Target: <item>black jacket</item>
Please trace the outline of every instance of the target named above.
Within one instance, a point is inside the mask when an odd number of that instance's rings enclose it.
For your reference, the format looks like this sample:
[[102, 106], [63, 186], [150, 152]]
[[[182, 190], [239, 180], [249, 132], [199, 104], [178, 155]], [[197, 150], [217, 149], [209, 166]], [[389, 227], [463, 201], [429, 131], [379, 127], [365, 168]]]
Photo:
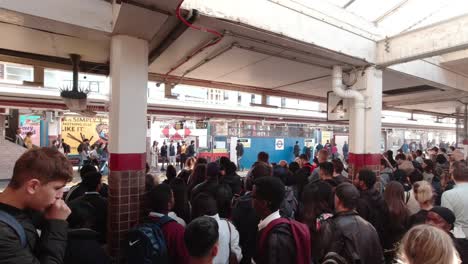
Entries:
[[236, 147], [236, 156], [238, 157], [242, 157], [244, 153], [244, 147], [242, 143], [238, 143]]
[[229, 185], [232, 191], [233, 195], [240, 194], [241, 190], [241, 179], [239, 175], [238, 176], [235, 172], [221, 177], [220, 182], [220, 184], [225, 184]]
[[99, 241], [104, 244], [106, 240], [107, 230], [107, 217], [108, 201], [97, 193], [88, 193], [74, 200], [68, 204], [71, 209], [73, 214], [74, 209], [83, 205], [84, 204], [89, 204], [93, 210], [90, 214], [95, 216], [95, 226], [90, 227], [99, 234]]
[[[84, 195], [87, 190], [87, 189], [81, 182], [71, 187], [66, 196], [64, 200], [68, 203]], [[108, 185], [104, 183], [102, 183], [102, 186], [99, 192], [100, 193], [102, 197], [107, 198], [108, 196]]]
[[358, 201], [356, 210], [362, 218], [370, 223], [376, 229], [380, 239], [383, 241], [383, 237], [385, 221], [387, 213], [386, 204], [382, 196], [379, 191], [373, 188], [365, 191], [360, 191], [360, 198]]
[[217, 188], [219, 185], [217, 181], [215, 180], [207, 180], [195, 186], [191, 192], [191, 200], [195, 198], [198, 194], [203, 193], [207, 193], [213, 196], [214, 197], [216, 197]]
[[[257, 248], [256, 254], [255, 261], [258, 264], [292, 264], [296, 263], [296, 248], [295, 241], [291, 228], [289, 224], [277, 224], [270, 232], [266, 241], [265, 249], [262, 255]], [[260, 237], [263, 231], [259, 231], [257, 235]]]
[[64, 264], [106, 264], [110, 263], [109, 258], [101, 244], [98, 241], [99, 237], [98, 233], [90, 229], [75, 229], [68, 232], [68, 240], [66, 252], [64, 262]]
[[[27, 239], [27, 247], [23, 249], [20, 244], [19, 238], [13, 229], [0, 221], [0, 262], [3, 264], [59, 264], [63, 263], [67, 241], [67, 231], [68, 225], [66, 221], [60, 220], [45, 220], [37, 222], [33, 222], [33, 213], [25, 211], [0, 203], [0, 209], [8, 213], [17, 219], [20, 224], [24, 227]], [[36, 229], [41, 229], [41, 238], [37, 233]]]
[[187, 151], [187, 155], [188, 157], [192, 157], [195, 156], [195, 145], [192, 144], [188, 146]]
[[240, 263], [243, 264], [250, 264], [252, 258], [256, 252], [257, 231], [258, 229], [259, 219], [252, 205], [252, 200], [251, 191], [242, 196], [235, 201], [232, 212], [232, 220], [238, 231], [240, 237], [239, 244], [242, 250], [243, 257]]
[[306, 184], [307, 186], [308, 182], [308, 178], [311, 174], [310, 169], [307, 167], [303, 167], [301, 168], [293, 174], [292, 179], [293, 177], [293, 184], [297, 186], [298, 195], [296, 198], [299, 200], [301, 200], [302, 195], [302, 191]]
[[163, 145], [162, 147], [161, 145], [160, 154], [162, 157], [167, 157], [168, 155], [168, 149], [167, 145]]
[[[347, 212], [343, 212], [337, 213], [334, 217], [335, 232], [339, 232], [341, 239], [353, 245], [356, 256], [359, 258], [360, 262], [355, 262], [353, 263], [368, 264], [375, 264], [384, 263], [383, 253], [377, 233], [373, 226], [361, 217], [354, 211], [349, 211]], [[340, 251], [335, 248], [328, 251]], [[347, 254], [339, 254], [343, 256]], [[334, 247], [336, 247], [335, 243]]]

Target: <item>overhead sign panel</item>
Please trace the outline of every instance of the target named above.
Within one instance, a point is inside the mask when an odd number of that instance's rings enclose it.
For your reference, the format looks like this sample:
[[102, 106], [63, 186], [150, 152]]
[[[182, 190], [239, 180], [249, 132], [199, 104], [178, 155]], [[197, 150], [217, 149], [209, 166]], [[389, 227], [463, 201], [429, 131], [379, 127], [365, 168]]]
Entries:
[[338, 96], [334, 93], [332, 92], [328, 92], [327, 97], [327, 120], [330, 121], [349, 121], [350, 109], [350, 99], [345, 99]]

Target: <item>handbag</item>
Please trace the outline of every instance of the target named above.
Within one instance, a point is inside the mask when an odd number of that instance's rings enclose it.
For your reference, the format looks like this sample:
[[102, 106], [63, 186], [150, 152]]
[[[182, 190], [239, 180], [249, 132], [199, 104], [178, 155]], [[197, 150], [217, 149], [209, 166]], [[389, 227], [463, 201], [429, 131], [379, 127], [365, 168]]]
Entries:
[[225, 220], [228, 226], [229, 232], [229, 264], [238, 264], [237, 256], [231, 250], [231, 228], [228, 220]]

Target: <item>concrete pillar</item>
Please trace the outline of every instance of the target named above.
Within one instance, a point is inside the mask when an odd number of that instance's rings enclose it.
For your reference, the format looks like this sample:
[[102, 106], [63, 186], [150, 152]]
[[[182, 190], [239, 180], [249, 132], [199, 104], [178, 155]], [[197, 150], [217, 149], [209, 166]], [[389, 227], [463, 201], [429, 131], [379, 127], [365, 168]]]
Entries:
[[165, 98], [169, 98], [170, 99], [175, 97], [172, 94], [172, 90], [174, 87], [175, 86], [171, 83], [166, 83], [165, 86]]
[[127, 231], [142, 220], [145, 182], [146, 137], [147, 92], [148, 70], [148, 45], [147, 41], [123, 35], [112, 36], [111, 43], [110, 71], [111, 79], [109, 125], [109, 148], [110, 154], [109, 167], [110, 171], [109, 178], [109, 204], [108, 225], [109, 231], [108, 242], [110, 253], [113, 258], [113, 263], [124, 263], [125, 239]]
[[269, 103], [269, 99], [267, 95], [263, 94], [260, 96], [262, 96], [261, 99], [261, 104], [264, 105], [268, 105]]
[[[379, 174], [380, 170], [381, 149], [380, 151], [381, 131], [382, 94], [382, 71], [374, 67], [366, 68], [363, 76], [360, 75], [358, 82], [364, 87], [360, 92], [364, 94], [366, 99], [365, 104], [363, 108], [356, 106], [351, 109], [350, 122], [350, 138], [349, 136], [350, 149], [349, 160], [350, 174], [353, 178], [362, 168], [367, 168], [372, 170]], [[359, 119], [364, 118], [364, 120]]]
[[1, 114], [0, 115], [0, 145], [4, 143], [5, 139], [5, 124], [6, 116]]
[[40, 86], [44, 86], [44, 67], [34, 66], [34, 78], [33, 82], [37, 85]]

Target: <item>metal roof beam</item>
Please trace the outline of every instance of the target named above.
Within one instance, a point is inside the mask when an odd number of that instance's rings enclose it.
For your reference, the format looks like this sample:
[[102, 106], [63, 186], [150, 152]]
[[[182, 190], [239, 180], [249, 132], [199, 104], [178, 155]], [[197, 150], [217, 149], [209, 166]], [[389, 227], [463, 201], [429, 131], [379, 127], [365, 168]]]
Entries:
[[465, 15], [433, 25], [404, 33], [382, 40], [377, 43], [377, 53], [376, 64], [381, 67], [385, 67], [393, 65], [453, 52], [468, 48], [468, 15]]
[[[192, 0], [184, 2], [184, 9], [196, 9], [203, 15], [223, 20], [233, 21], [241, 25], [247, 25], [257, 30], [266, 32], [302, 43], [319, 47], [325, 47], [328, 52], [332, 52], [373, 63], [375, 59], [376, 41], [381, 38], [370, 23], [359, 20], [355, 17], [351, 17], [350, 13], [338, 7], [324, 6], [324, 4], [308, 8], [292, 0], [259, 1], [243, 0], [234, 1], [224, 0]], [[336, 11], [340, 13], [341, 19], [326, 15]]]

